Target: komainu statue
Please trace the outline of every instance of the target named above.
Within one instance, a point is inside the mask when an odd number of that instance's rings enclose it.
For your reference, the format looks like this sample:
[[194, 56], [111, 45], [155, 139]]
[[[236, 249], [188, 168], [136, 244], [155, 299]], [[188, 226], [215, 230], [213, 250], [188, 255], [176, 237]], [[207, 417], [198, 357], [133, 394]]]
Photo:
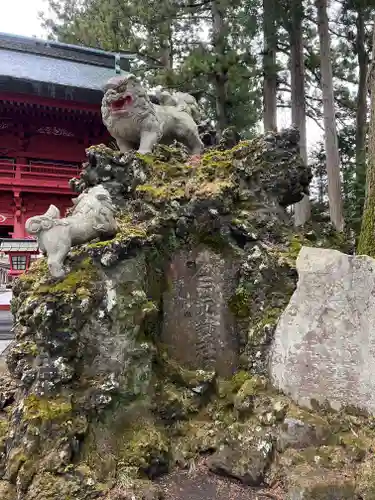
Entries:
[[74, 206], [70, 215], [64, 218], [60, 218], [60, 210], [52, 204], [45, 214], [29, 218], [25, 225], [26, 231], [31, 235], [36, 235], [40, 250], [47, 255], [50, 274], [57, 279], [65, 276], [64, 261], [71, 247], [86, 243], [96, 238], [112, 238], [116, 233], [117, 227], [114, 215], [114, 209], [109, 192], [101, 185], [96, 185], [73, 200]]
[[143, 154], [151, 152], [154, 145], [158, 143], [169, 144], [176, 140], [186, 145], [193, 155], [201, 154], [204, 146], [199, 136], [197, 123], [193, 120], [199, 118], [198, 104], [193, 96], [180, 92], [173, 94], [166, 92], [161, 92], [158, 99], [161, 104], [154, 104], [145, 90], [134, 75], [117, 76], [110, 79], [105, 86], [101, 109], [103, 122], [109, 132], [116, 140], [121, 152], [125, 153], [138, 148], [138, 152]]
[[197, 102], [195, 98], [191, 95], [187, 93], [181, 92], [170, 92], [166, 90], [158, 90], [154, 93], [160, 105], [167, 106], [172, 106], [176, 107], [181, 111], [185, 111], [189, 113], [198, 125], [202, 120], [202, 115]]

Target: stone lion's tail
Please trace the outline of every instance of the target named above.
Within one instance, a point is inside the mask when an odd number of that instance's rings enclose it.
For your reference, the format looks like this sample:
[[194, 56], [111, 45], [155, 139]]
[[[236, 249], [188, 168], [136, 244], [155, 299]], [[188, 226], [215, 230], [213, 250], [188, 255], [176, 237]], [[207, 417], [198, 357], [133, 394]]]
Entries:
[[160, 105], [176, 107], [179, 111], [183, 111], [189, 114], [197, 124], [201, 121], [202, 117], [201, 111], [197, 101], [194, 96], [188, 93], [184, 92], [170, 92], [165, 90], [156, 92], [156, 97]]
[[58, 208], [54, 205], [50, 205], [50, 206], [46, 213], [42, 215], [32, 217], [27, 220], [25, 224], [25, 228], [27, 232], [31, 235], [36, 235], [43, 230], [47, 230], [54, 226], [56, 220], [60, 218], [60, 212]]

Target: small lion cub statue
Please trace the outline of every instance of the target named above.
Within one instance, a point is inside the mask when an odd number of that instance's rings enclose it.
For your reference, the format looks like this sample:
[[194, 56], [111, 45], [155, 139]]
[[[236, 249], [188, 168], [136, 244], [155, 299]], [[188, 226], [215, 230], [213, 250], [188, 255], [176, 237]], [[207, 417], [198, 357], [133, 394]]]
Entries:
[[74, 207], [71, 214], [65, 218], [60, 219], [60, 210], [52, 204], [44, 215], [30, 217], [25, 224], [26, 231], [31, 235], [36, 235], [40, 250], [47, 255], [48, 268], [52, 277], [61, 278], [65, 276], [64, 261], [72, 247], [86, 243], [98, 237], [111, 238], [117, 233], [117, 225], [114, 216], [114, 209], [109, 192], [101, 185], [97, 185], [73, 199]]
[[192, 155], [199, 155], [202, 151], [204, 146], [199, 136], [198, 127], [193, 118], [197, 116], [198, 105], [194, 97], [188, 94], [180, 93], [173, 98], [171, 94], [165, 93], [160, 105], [152, 103], [146, 91], [138, 81], [135, 75], [130, 74], [125, 76], [117, 76], [110, 79], [105, 86], [101, 109], [103, 122], [109, 132], [115, 139], [121, 152], [125, 153], [131, 150], [137, 150], [143, 154], [151, 152], [154, 145], [158, 143], [169, 144], [176, 140], [186, 145]]

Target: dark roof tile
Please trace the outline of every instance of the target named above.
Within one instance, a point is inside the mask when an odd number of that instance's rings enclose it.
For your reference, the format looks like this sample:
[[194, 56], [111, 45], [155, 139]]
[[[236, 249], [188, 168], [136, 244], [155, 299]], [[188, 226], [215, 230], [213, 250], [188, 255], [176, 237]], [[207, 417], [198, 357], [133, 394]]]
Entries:
[[99, 105], [102, 95], [102, 87], [107, 80], [116, 74], [116, 70], [123, 73], [130, 70], [130, 61], [134, 56], [130, 53], [113, 53], [95, 49], [65, 44], [54, 41], [50, 41], [4, 34], [0, 33], [0, 91], [37, 95], [57, 99], [83, 101]]
[[0, 50], [0, 75], [20, 79], [37, 82], [49, 83], [63, 85], [70, 87], [83, 88], [101, 91], [104, 83], [111, 77], [115, 75], [115, 68], [111, 69], [110, 68], [91, 65], [78, 62], [47, 57], [39, 55], [8, 50]]

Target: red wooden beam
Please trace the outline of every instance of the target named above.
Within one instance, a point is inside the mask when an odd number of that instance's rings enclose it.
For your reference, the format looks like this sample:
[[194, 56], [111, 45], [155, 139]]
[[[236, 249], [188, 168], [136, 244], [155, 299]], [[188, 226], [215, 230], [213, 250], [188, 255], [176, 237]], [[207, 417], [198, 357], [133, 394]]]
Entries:
[[57, 194], [68, 195], [74, 194], [69, 185], [68, 182], [64, 183], [60, 183], [45, 181], [42, 186], [41, 183], [37, 181], [25, 183], [17, 182], [13, 179], [5, 179], [0, 179], [0, 191], [18, 190], [20, 192]]
[[80, 171], [79, 167], [70, 169], [58, 166], [48, 165], [28, 165], [12, 164], [8, 162], [0, 163], [0, 191], [17, 190], [24, 192], [40, 192], [58, 194], [73, 194], [69, 184], [70, 179], [79, 175]]
[[5, 92], [0, 92], [0, 102], [10, 101], [19, 105], [36, 105], [49, 107], [54, 108], [60, 108], [69, 111], [69, 110], [89, 112], [95, 114], [100, 114], [100, 106], [95, 104], [83, 103], [73, 101], [69, 101], [45, 98], [37, 96], [33, 96], [28, 94], [21, 94]]

